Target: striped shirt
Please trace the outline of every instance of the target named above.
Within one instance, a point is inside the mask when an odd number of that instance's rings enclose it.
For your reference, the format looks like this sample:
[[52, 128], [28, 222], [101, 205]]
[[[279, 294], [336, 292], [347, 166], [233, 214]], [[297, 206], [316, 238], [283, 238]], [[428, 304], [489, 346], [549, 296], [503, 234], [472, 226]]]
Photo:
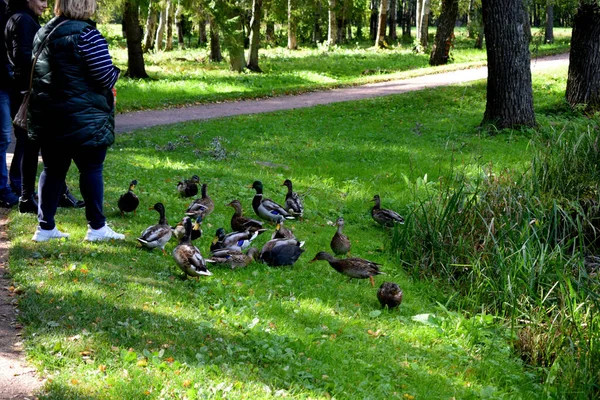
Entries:
[[86, 27], [80, 35], [79, 42], [77, 47], [82, 56], [85, 63], [88, 68], [91, 79], [104, 88], [109, 89], [113, 88], [119, 76], [120, 70], [112, 64], [112, 60], [108, 50], [108, 43], [97, 29], [90, 27]]

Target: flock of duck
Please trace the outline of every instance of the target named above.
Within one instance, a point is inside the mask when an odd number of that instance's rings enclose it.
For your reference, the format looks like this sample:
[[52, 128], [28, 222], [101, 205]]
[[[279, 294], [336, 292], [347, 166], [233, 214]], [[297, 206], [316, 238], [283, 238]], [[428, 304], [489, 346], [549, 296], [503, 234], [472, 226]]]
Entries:
[[[297, 239], [291, 230], [283, 226], [286, 220], [303, 219], [304, 209], [302, 198], [294, 191], [290, 180], [286, 179], [281, 186], [287, 186], [287, 193], [283, 205], [263, 196], [263, 183], [255, 180], [251, 187], [257, 192], [252, 201], [252, 208], [260, 220], [244, 216], [241, 202], [236, 199], [226, 205], [235, 209], [230, 222], [232, 233], [226, 233], [225, 228], [218, 228], [210, 246], [211, 257], [205, 258], [192, 242], [202, 237], [201, 223], [214, 211], [214, 201], [208, 196], [206, 183], [201, 185], [200, 196], [189, 205], [182, 220], [174, 227], [167, 222], [165, 208], [162, 203], [157, 203], [151, 208], [159, 213], [158, 223], [145, 229], [137, 240], [140, 245], [149, 249], [159, 248], [166, 255], [165, 246], [173, 236], [178, 240], [178, 245], [174, 248], [172, 255], [176, 263], [185, 274], [184, 279], [188, 276], [196, 277], [213, 275], [207, 268], [207, 264], [227, 266], [234, 269], [246, 266], [255, 261], [261, 261], [272, 267], [293, 265], [304, 251], [304, 242]], [[370, 279], [371, 285], [374, 286], [373, 276], [384, 273], [379, 270], [380, 264], [358, 257], [346, 257], [351, 251], [351, 240], [343, 233], [344, 223], [343, 217], [339, 217], [335, 224], [337, 228], [331, 240], [330, 246], [334, 255], [324, 251], [319, 251], [310, 262], [325, 260], [336, 271], [350, 278], [361, 279]], [[395, 211], [381, 208], [379, 195], [375, 195], [372, 200], [374, 205], [371, 211], [372, 218], [379, 224], [388, 227], [404, 223], [404, 219]], [[396, 283], [384, 282], [378, 290], [377, 297], [382, 306], [396, 307], [402, 302], [403, 292]], [[127, 212], [136, 212], [140, 201], [134, 190], [138, 182], [133, 179], [128, 189], [118, 200], [118, 207], [122, 215]], [[200, 181], [199, 176], [195, 175], [188, 179], [178, 182], [177, 191], [183, 197], [194, 197], [198, 195]], [[252, 241], [265, 232], [264, 221], [276, 224], [270, 240], [265, 243], [260, 251], [255, 247], [251, 247]]]

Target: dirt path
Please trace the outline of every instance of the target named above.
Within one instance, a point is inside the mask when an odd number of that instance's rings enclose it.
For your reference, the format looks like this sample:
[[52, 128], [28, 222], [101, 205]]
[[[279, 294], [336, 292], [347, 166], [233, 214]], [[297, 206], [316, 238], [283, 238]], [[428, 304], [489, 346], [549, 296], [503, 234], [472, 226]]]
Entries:
[[[294, 96], [286, 96], [256, 100], [229, 102], [185, 107], [176, 109], [144, 111], [120, 114], [116, 118], [116, 133], [124, 133], [139, 129], [194, 120], [201, 120], [246, 114], [252, 114], [308, 107], [325, 104], [385, 96], [436, 87], [463, 83], [487, 78], [487, 68], [483, 67], [419, 77], [410, 79], [386, 82], [320, 92], [315, 92]], [[6, 268], [9, 244], [5, 228], [8, 221], [7, 210], [0, 208], [0, 400], [9, 399], [33, 399], [35, 391], [39, 389], [43, 382], [35, 375], [35, 371], [27, 366], [21, 346], [20, 327], [17, 321], [17, 311], [14, 306], [15, 293], [11, 287], [10, 277]], [[545, 69], [568, 65], [568, 54], [564, 54], [532, 60], [532, 73]], [[7, 155], [8, 163], [12, 160], [14, 142]]]

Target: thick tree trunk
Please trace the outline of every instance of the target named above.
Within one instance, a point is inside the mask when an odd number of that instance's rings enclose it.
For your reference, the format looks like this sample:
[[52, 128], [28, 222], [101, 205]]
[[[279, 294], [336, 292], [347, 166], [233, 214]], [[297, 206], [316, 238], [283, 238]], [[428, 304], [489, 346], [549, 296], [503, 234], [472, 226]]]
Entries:
[[288, 43], [287, 47], [291, 50], [296, 50], [298, 47], [297, 43], [296, 30], [296, 19], [293, 13], [293, 0], [288, 0]]
[[454, 43], [454, 29], [458, 15], [458, 0], [443, 0], [442, 5], [442, 10], [439, 19], [434, 43], [429, 62], [433, 66], [448, 64], [450, 50]]
[[255, 72], [262, 72], [259, 66], [259, 60], [258, 53], [260, 42], [260, 30], [262, 10], [262, 0], [252, 0], [252, 16], [250, 24], [250, 42], [249, 47], [247, 64], [247, 68]]
[[397, 41], [397, 11], [396, 7], [398, 3], [398, 0], [390, 0], [389, 13], [389, 32], [388, 36], [391, 41]]
[[421, 19], [420, 28], [420, 34], [419, 41], [422, 48], [426, 49], [428, 45], [428, 35], [429, 21], [430, 7], [431, 3], [430, 0], [423, 0], [422, 9], [420, 15]]
[[185, 22], [185, 16], [183, 13], [183, 7], [179, 3], [175, 13], [175, 23], [177, 30], [178, 41], [178, 45], [180, 49], [184, 49], [185, 47], [184, 41], [184, 37], [186, 33], [184, 28]]
[[337, 28], [336, 5], [336, 0], [329, 0], [328, 24], [328, 45], [331, 46], [336, 44], [337, 40]]
[[321, 21], [321, 14], [322, 10], [321, 5], [321, 1], [317, 0], [314, 10], [313, 19], [313, 23], [312, 42], [317, 43], [322, 41]]
[[533, 96], [530, 63], [529, 40], [530, 40], [527, 16], [522, 0], [482, 0], [482, 8], [485, 31], [488, 66], [487, 93], [486, 109], [483, 117], [482, 125], [494, 124], [498, 129], [510, 128], [520, 126], [535, 126], [536, 122], [533, 104]]
[[144, 44], [143, 48], [144, 52], [150, 51], [154, 49], [154, 42], [157, 26], [157, 18], [156, 1], [150, 1], [148, 8], [148, 14], [144, 38]]
[[378, 10], [379, 4], [379, 0], [371, 0], [370, 3], [370, 25], [369, 34], [370, 39], [375, 41], [377, 37], [378, 27], [378, 20], [379, 14]]
[[244, 41], [245, 39], [242, 20], [240, 19], [233, 32], [229, 32], [224, 40], [225, 46], [229, 54], [229, 58], [230, 70], [242, 73], [246, 65], [244, 57]]
[[139, 10], [137, 4], [130, 0], [126, 0], [124, 6], [123, 21], [126, 27], [126, 36], [128, 56], [128, 68], [125, 75], [132, 78], [148, 78], [145, 68], [141, 43], [142, 37], [142, 30], [139, 19]]
[[387, 16], [388, 0], [380, 0], [380, 8], [378, 20], [378, 24], [377, 33], [375, 41], [375, 46], [379, 48], [386, 48], [385, 38], [385, 34], [387, 22]]
[[416, 39], [420, 44], [421, 38], [421, 34], [422, 30], [421, 27], [422, 19], [421, 14], [423, 10], [423, 4], [424, 0], [416, 0], [415, 16], [416, 26]]
[[198, 37], [198, 46], [200, 46], [208, 42], [207, 32], [206, 28], [209, 23], [207, 14], [201, 6], [198, 10], [198, 26], [199, 30]]
[[552, 4], [548, 4], [546, 8], [545, 32], [545, 43], [554, 43], [553, 25], [554, 15], [554, 8]]
[[162, 50], [163, 48], [163, 43], [164, 35], [166, 28], [167, 21], [166, 10], [165, 8], [164, 8], [160, 10], [159, 17], [159, 23], [156, 35], [156, 49], [158, 50]]
[[404, 0], [402, 1], [403, 5], [403, 14], [402, 31], [402, 35], [405, 37], [411, 37], [411, 9], [409, 0]]
[[166, 38], [165, 51], [173, 51], [173, 19], [174, 9], [173, 5], [172, 0], [168, 0], [166, 10]]
[[209, 25], [210, 47], [210, 60], [213, 62], [221, 62], [223, 58], [221, 52], [218, 29], [217, 25], [213, 17], [211, 15], [209, 18]]
[[584, 106], [586, 111], [595, 112], [600, 110], [600, 7], [595, 3], [587, 3], [581, 2], [574, 19], [573, 25], [566, 92], [566, 99], [571, 106]]

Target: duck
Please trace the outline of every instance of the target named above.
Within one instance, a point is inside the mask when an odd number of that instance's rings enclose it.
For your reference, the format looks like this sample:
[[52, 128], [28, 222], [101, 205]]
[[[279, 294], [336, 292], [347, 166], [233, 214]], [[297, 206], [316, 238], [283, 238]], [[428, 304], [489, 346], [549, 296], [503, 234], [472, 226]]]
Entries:
[[291, 230], [285, 227], [284, 228], [283, 220], [282, 220], [278, 222], [277, 222], [275, 231], [273, 233], [271, 239], [295, 239], [295, 236]]
[[261, 233], [267, 230], [263, 228], [263, 222], [243, 216], [243, 209], [241, 204], [239, 200], [235, 199], [226, 205], [234, 208], [234, 214], [231, 219], [231, 227], [233, 231], [243, 231], [247, 230], [251, 232], [260, 231]]
[[248, 231], [238, 232], [234, 232], [227, 234], [223, 228], [218, 228], [216, 231], [215, 236], [210, 246], [211, 253], [219, 249], [242, 250], [248, 248], [253, 240], [258, 236], [258, 232], [254, 232], [252, 233]]
[[380, 195], [375, 195], [371, 201], [374, 201], [375, 203], [372, 209], [371, 214], [373, 219], [380, 224], [387, 227], [392, 227], [397, 224], [404, 224], [404, 218], [394, 211], [389, 209], [384, 209], [380, 207]]
[[177, 190], [182, 197], [192, 197], [198, 195], [198, 183], [200, 182], [200, 178], [196, 175], [194, 175], [189, 179], [183, 181], [179, 181], [177, 185]]
[[[193, 224], [192, 225], [191, 240], [194, 241], [202, 237], [203, 233], [201, 227], [202, 220], [202, 216], [197, 216]], [[184, 236], [185, 232], [184, 224], [185, 216], [175, 227], [171, 227], [173, 234], [178, 241]]]
[[331, 241], [330, 246], [332, 250], [335, 255], [345, 255], [349, 253], [351, 249], [351, 242], [349, 238], [342, 232], [345, 222], [343, 217], [339, 217], [336, 221], [335, 225], [338, 227]]
[[162, 203], [158, 202], [149, 210], [156, 210], [159, 214], [159, 219], [157, 224], [150, 226], [144, 230], [139, 238], [137, 238], [138, 242], [144, 247], [149, 249], [160, 248], [165, 256], [166, 255], [165, 246], [170, 239], [173, 233], [170, 225], [169, 225], [165, 216], [165, 208]]
[[360, 279], [369, 279], [371, 283], [372, 287], [374, 287], [373, 275], [385, 274], [379, 270], [380, 264], [371, 261], [356, 257], [351, 258], [339, 259], [324, 251], [322, 251], [317, 253], [311, 262], [322, 260], [328, 261], [331, 267], [332, 267], [338, 272], [351, 278]]
[[179, 243], [173, 250], [172, 255], [180, 269], [185, 273], [184, 278], [185, 280], [189, 276], [196, 277], [213, 275], [206, 267], [206, 263], [199, 249], [191, 243], [192, 220], [188, 217], [184, 217], [184, 227], [185, 231], [184, 236], [180, 239]]
[[119, 197], [118, 203], [118, 207], [121, 213], [121, 216], [123, 216], [125, 212], [133, 212], [135, 216], [137, 207], [139, 206], [140, 201], [136, 194], [132, 190], [138, 185], [138, 181], [134, 179], [129, 183], [128, 191], [123, 194]]
[[237, 250], [226, 249], [216, 250], [212, 256], [206, 260], [209, 263], [228, 266], [232, 269], [242, 268], [247, 266], [254, 261], [258, 259], [259, 251], [257, 247], [250, 247], [245, 254]]
[[203, 183], [201, 189], [201, 198], [195, 200], [188, 208], [185, 213], [188, 216], [201, 216], [204, 220], [214, 209], [214, 203], [212, 199], [207, 195], [207, 183]]
[[261, 250], [259, 257], [260, 260], [272, 267], [289, 265], [293, 265], [304, 251], [303, 246], [305, 242], [294, 239], [272, 239], [266, 243]]
[[379, 288], [377, 292], [377, 297], [382, 307], [386, 306], [390, 309], [397, 307], [401, 304], [403, 296], [403, 292], [397, 284], [392, 282], [383, 282]]
[[276, 222], [285, 219], [296, 219], [288, 212], [282, 206], [270, 199], [263, 197], [263, 184], [259, 181], [253, 182], [252, 187], [256, 192], [252, 202], [252, 206], [257, 216], [269, 221]]
[[286, 196], [284, 206], [285, 209], [296, 218], [300, 218], [303, 216], [304, 208], [303, 202], [300, 196], [295, 192], [293, 192], [291, 179], [287, 179], [283, 182], [282, 186], [286, 186], [288, 190]]

